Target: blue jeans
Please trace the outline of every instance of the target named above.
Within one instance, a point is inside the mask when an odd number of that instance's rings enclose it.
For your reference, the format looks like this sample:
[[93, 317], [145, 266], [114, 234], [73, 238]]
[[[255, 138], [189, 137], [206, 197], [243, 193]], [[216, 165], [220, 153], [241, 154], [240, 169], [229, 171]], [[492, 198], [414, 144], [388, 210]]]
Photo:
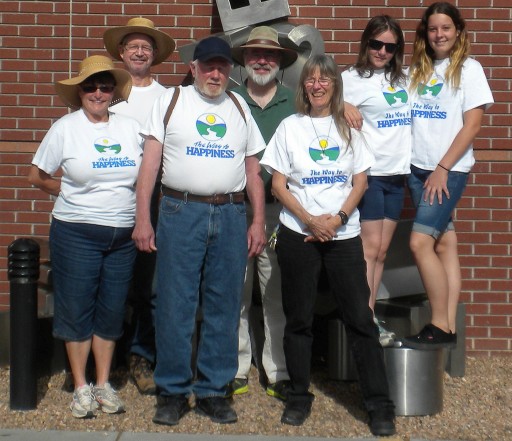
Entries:
[[[237, 371], [238, 349], [238, 328], [240, 313], [240, 304], [247, 259], [247, 227], [245, 203], [214, 205], [197, 202], [185, 202], [165, 195], [161, 202], [157, 236], [157, 272], [156, 333], [157, 361], [154, 377], [160, 395], [167, 396], [180, 394], [189, 395], [193, 393], [199, 398], [225, 395], [226, 386], [234, 377]], [[197, 380], [192, 384], [193, 376], [191, 365], [192, 351], [192, 338], [196, 323], [196, 313], [200, 305], [202, 310], [202, 316], [197, 353]]]
[[373, 320], [373, 314], [368, 304], [370, 293], [366, 277], [366, 268], [360, 236], [350, 239], [325, 242], [304, 242], [304, 236], [281, 225], [278, 235], [276, 250], [281, 270], [283, 305], [286, 318], [284, 337], [284, 348], [287, 367], [291, 382], [291, 390], [288, 396], [289, 401], [309, 401], [310, 369], [313, 337], [312, 328], [317, 290], [321, 269], [325, 268], [330, 287], [345, 325], [358, 372], [360, 386], [367, 411], [392, 405], [389, 396], [388, 384], [383, 357], [383, 350], [379, 342], [378, 329]]
[[358, 206], [361, 221], [377, 220], [388, 219], [394, 221], [399, 221], [403, 205], [405, 193], [405, 175], [395, 175], [393, 176], [368, 176], [368, 188], [364, 194]]
[[448, 230], [454, 230], [452, 218], [452, 214], [465, 189], [469, 173], [450, 171], [448, 174], [447, 186], [450, 193], [450, 199], [447, 198], [445, 193], [443, 192], [442, 204], [440, 205], [436, 196], [432, 205], [427, 201], [423, 200], [424, 189], [423, 185], [432, 172], [411, 165], [411, 173], [408, 178], [408, 184], [412, 201], [416, 209], [416, 214], [413, 226], [413, 231], [425, 234], [431, 236], [436, 239], [443, 233]]
[[64, 222], [53, 218], [50, 230], [50, 249], [55, 300], [54, 311], [53, 333], [55, 337], [67, 341], [84, 341], [90, 339], [93, 334], [107, 340], [117, 340], [122, 334], [126, 300], [130, 288], [136, 249], [131, 237], [133, 228], [118, 228], [89, 224]]

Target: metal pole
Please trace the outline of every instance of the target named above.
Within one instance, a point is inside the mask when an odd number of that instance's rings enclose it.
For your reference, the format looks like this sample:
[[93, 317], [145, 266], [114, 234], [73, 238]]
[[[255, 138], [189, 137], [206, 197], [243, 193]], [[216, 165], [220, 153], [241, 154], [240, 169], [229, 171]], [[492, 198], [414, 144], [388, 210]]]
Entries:
[[39, 264], [40, 248], [37, 242], [31, 239], [16, 239], [8, 248], [8, 274], [10, 282], [10, 409], [15, 410], [26, 410], [35, 409], [37, 405], [37, 380], [36, 357], [37, 323], [37, 285], [39, 277]]

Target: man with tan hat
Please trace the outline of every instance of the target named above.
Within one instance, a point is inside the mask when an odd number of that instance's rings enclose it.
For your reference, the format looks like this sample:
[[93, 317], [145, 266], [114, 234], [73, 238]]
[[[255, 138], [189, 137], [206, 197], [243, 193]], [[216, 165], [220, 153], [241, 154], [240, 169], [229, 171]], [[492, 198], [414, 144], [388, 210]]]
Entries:
[[[161, 63], [167, 59], [175, 49], [175, 42], [169, 35], [156, 29], [152, 21], [141, 16], [129, 20], [125, 26], [108, 29], [103, 36], [105, 47], [112, 57], [123, 62], [126, 69], [131, 75], [133, 86], [128, 101], [122, 102], [112, 107], [113, 112], [136, 118], [142, 126], [150, 113], [154, 103], [167, 89], [158, 83], [151, 73], [151, 67]], [[130, 301], [132, 308], [133, 337], [129, 343], [129, 367], [131, 378], [141, 394], [154, 394], [156, 390], [152, 371], [155, 361], [155, 334], [153, 312], [154, 294], [152, 289], [156, 258], [155, 254], [138, 253], [134, 270], [133, 292]], [[153, 195], [152, 212], [152, 220], [155, 225], [158, 215], [158, 200], [160, 189], [158, 184]]]
[[[286, 390], [289, 378], [286, 367], [283, 346], [283, 337], [285, 321], [281, 300], [280, 272], [275, 251], [268, 244], [264, 251], [259, 255], [249, 259], [247, 267], [241, 310], [239, 333], [239, 365], [236, 377], [231, 383], [228, 393], [241, 394], [248, 392], [248, 377], [251, 365], [252, 354], [249, 327], [249, 313], [252, 303], [253, 277], [257, 270], [263, 310], [265, 340], [262, 355], [262, 362], [266, 377], [267, 386], [266, 391], [268, 395], [281, 399], [286, 399]], [[282, 120], [295, 112], [294, 92], [281, 85], [276, 79], [278, 72], [294, 63], [298, 55], [295, 50], [282, 47], [278, 40], [277, 30], [267, 26], [258, 26], [251, 31], [247, 43], [232, 50], [233, 58], [238, 64], [245, 67], [247, 74], [247, 81], [235, 89], [246, 101], [267, 145]], [[266, 231], [269, 239], [277, 224], [281, 206], [271, 194], [271, 176], [262, 168], [266, 197]], [[248, 206], [248, 215], [252, 215]], [[264, 154], [260, 151], [259, 158]]]

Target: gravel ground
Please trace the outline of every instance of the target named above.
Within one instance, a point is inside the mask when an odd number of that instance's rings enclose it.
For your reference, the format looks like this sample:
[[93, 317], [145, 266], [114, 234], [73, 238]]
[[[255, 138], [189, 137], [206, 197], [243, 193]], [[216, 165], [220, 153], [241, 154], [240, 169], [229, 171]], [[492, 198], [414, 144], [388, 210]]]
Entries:
[[[328, 380], [325, 369], [316, 367], [313, 374], [312, 389], [316, 397], [311, 416], [302, 427], [283, 426], [280, 422], [283, 405], [280, 401], [267, 396], [258, 383], [257, 373], [254, 368], [251, 373], [249, 394], [235, 397], [234, 405], [239, 417], [239, 422], [231, 425], [221, 425], [213, 423], [207, 418], [191, 412], [182, 419], [179, 425], [173, 428], [153, 424], [151, 420], [154, 413], [155, 398], [140, 396], [135, 388], [127, 379], [126, 372], [122, 367], [113, 373], [111, 382], [116, 386], [127, 405], [126, 413], [118, 415], [99, 414], [94, 420], [78, 420], [73, 418], [68, 408], [72, 396], [63, 390], [64, 373], [42, 378], [39, 382], [39, 399], [37, 411], [11, 411], [9, 407], [9, 368], [0, 368], [0, 427], [9, 429], [18, 428], [42, 430], [164, 432], [223, 434], [255, 434], [281, 436], [350, 437], [370, 437], [366, 414], [361, 409], [361, 401], [357, 384], [352, 382], [343, 382]], [[466, 361], [466, 376], [461, 378], [452, 378], [445, 373], [444, 386], [444, 409], [439, 415], [420, 417], [397, 417], [397, 436], [387, 439], [404, 440], [411, 438], [477, 441], [491, 440], [496, 441], [512, 439], [512, 357], [478, 358], [468, 357]]]

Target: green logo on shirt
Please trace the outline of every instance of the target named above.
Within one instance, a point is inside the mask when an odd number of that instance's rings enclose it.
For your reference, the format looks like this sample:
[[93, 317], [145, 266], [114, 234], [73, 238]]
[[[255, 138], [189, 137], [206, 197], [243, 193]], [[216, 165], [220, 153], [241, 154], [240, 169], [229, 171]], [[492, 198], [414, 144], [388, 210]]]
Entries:
[[196, 122], [196, 128], [201, 137], [209, 141], [217, 141], [221, 139], [225, 136], [227, 129], [226, 124], [222, 118], [215, 114], [207, 113], [209, 114], [204, 114], [199, 117]]

